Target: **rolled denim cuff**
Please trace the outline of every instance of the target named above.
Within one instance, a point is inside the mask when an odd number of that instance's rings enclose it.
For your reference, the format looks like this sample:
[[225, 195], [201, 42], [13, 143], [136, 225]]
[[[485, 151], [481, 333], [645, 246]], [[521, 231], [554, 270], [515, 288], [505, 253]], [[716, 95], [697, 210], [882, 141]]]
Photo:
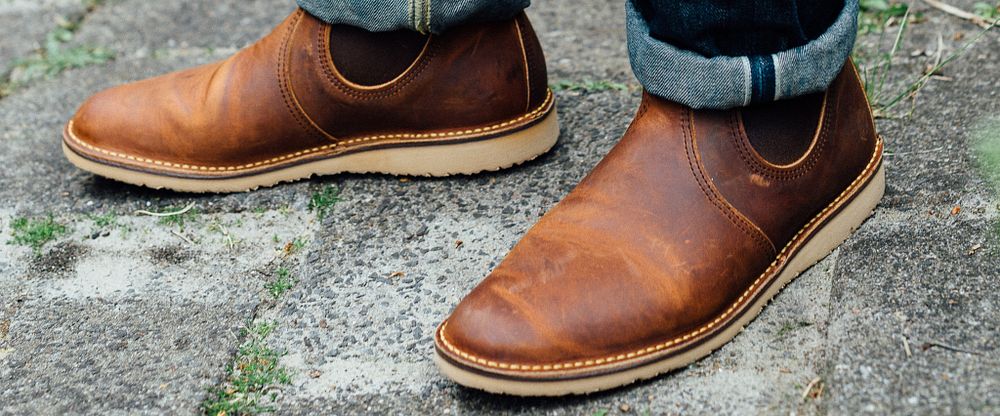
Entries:
[[530, 5], [530, 0], [496, 0], [492, 1], [470, 0], [298, 0], [298, 5], [312, 15], [328, 23], [349, 25], [375, 32], [409, 29], [424, 33], [440, 33], [456, 25], [474, 21], [489, 21], [510, 19]]
[[694, 52], [680, 49], [652, 37], [647, 23], [631, 0], [627, 0], [626, 7], [630, 61], [636, 77], [649, 93], [695, 108], [704, 109], [722, 109], [745, 106], [758, 102], [767, 102], [824, 91], [835, 78], [846, 61], [853, 47], [857, 30], [858, 0], [845, 0], [844, 8], [832, 25], [819, 37], [802, 46], [769, 55], [749, 56], [720, 56], [708, 58]]

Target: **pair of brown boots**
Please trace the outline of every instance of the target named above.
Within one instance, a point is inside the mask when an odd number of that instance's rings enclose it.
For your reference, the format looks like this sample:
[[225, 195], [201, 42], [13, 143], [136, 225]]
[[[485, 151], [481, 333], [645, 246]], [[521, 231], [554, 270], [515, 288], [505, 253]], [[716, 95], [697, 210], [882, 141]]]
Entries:
[[[647, 94], [623, 139], [579, 185], [535, 225], [505, 259], [436, 330], [436, 361], [444, 373], [462, 385], [517, 395], [556, 395], [604, 390], [687, 365], [733, 338], [784, 285], [835, 248], [868, 217], [883, 194], [882, 148], [856, 71], [849, 62], [825, 93], [788, 102], [724, 111], [695, 110]], [[525, 15], [510, 21], [471, 25], [428, 38], [400, 65], [383, 63], [370, 71], [391, 76], [365, 77], [367, 63], [357, 36], [347, 35], [299, 10], [264, 39], [224, 61], [111, 89], [89, 99], [65, 128], [64, 150], [71, 163], [97, 174], [133, 184], [193, 192], [244, 191], [316, 175], [355, 172], [440, 176], [500, 169], [534, 158], [553, 147], [560, 132], [540, 46]]]

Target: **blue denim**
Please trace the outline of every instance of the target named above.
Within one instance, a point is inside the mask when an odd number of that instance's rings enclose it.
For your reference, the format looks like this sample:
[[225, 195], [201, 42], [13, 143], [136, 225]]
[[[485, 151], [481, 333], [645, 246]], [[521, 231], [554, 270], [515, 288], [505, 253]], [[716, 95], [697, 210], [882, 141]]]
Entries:
[[746, 106], [755, 102], [765, 102], [800, 96], [825, 90], [841, 70], [853, 47], [857, 29], [858, 0], [846, 0], [843, 9], [832, 24], [818, 37], [801, 46], [765, 55], [727, 56], [723, 55], [708, 57], [692, 51], [681, 49], [653, 37], [646, 20], [635, 6], [635, 0], [629, 0], [626, 4], [628, 44], [631, 64], [636, 77], [649, 93], [695, 108], [721, 109]]
[[760, 0], [744, 1], [722, 0], [635, 0], [634, 5], [648, 23], [652, 37], [681, 49], [697, 52], [705, 57], [767, 55], [801, 46], [821, 36], [832, 24], [844, 8], [844, 0]]
[[[679, 5], [672, 2], [681, 0], [626, 0], [626, 21], [630, 61], [635, 76], [649, 93], [695, 108], [724, 109], [800, 96], [825, 90], [840, 71], [852, 50], [856, 35], [858, 0], [845, 0], [831, 25], [821, 18], [808, 18], [775, 6], [775, 0], [741, 1], [730, 4], [701, 0]], [[529, 0], [298, 0], [300, 7], [321, 19], [331, 23], [352, 25], [372, 31], [408, 29], [426, 33], [439, 33], [455, 25], [467, 22], [510, 19], [529, 5]], [[742, 37], [739, 41], [712, 39], [709, 32], [727, 30], [736, 33], [729, 38]], [[672, 29], [669, 23], [679, 19], [694, 19]], [[773, 25], [781, 25], [788, 34], [774, 34]], [[742, 16], [747, 6], [756, 11], [752, 16]], [[827, 8], [834, 0], [824, 0], [823, 5]], [[672, 7], [685, 9], [678, 15]], [[651, 30], [650, 21], [657, 27]]]
[[531, 4], [529, 0], [298, 0], [299, 6], [316, 17], [330, 23], [345, 24], [376, 32], [403, 29], [414, 30], [423, 33], [440, 33], [449, 28], [464, 23], [478, 21], [493, 21], [511, 19]]

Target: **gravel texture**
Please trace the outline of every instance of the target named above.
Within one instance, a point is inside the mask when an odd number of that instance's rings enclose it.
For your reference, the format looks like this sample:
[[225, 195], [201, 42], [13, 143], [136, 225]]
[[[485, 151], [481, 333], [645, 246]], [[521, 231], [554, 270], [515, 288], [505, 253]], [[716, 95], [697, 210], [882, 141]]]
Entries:
[[[222, 58], [265, 34], [294, 7], [288, 0], [155, 2], [112, 0], [88, 11], [77, 1], [0, 0], [0, 74], [39, 46], [59, 16], [85, 15], [71, 44], [99, 46], [115, 51], [118, 58], [105, 64], [75, 69], [24, 86], [0, 101], [0, 279], [0, 414], [153, 414], [198, 412], [208, 388], [221, 382], [240, 342], [239, 330], [252, 321], [278, 324], [267, 345], [286, 354], [280, 362], [293, 376], [277, 400], [278, 414], [355, 413], [572, 414], [755, 414], [993, 414], [1000, 413], [1000, 320], [998, 199], [975, 154], [977, 129], [1000, 109], [1000, 30], [995, 30], [922, 90], [912, 117], [878, 121], [887, 145], [888, 190], [875, 215], [844, 245], [786, 288], [733, 342], [693, 365], [647, 382], [591, 396], [556, 399], [518, 399], [461, 389], [440, 376], [431, 362], [433, 327], [476, 285], [545, 211], [565, 195], [610, 149], [627, 126], [640, 98], [625, 52], [622, 4], [617, 1], [550, 0], [533, 5], [529, 13], [546, 49], [551, 81], [610, 81], [628, 86], [623, 90], [557, 92], [562, 134], [556, 149], [535, 161], [503, 172], [444, 179], [404, 179], [374, 175], [340, 175], [243, 194], [196, 196], [130, 187], [81, 172], [65, 162], [58, 146], [62, 125], [88, 95], [109, 86]], [[927, 21], [912, 26], [887, 88], [897, 90], [921, 74], [941, 39], [947, 53], [978, 33], [978, 27], [920, 5]], [[10, 244], [13, 218], [50, 215], [69, 229], [37, 252]], [[340, 189], [340, 201], [322, 221], [309, 208], [310, 195], [328, 185]], [[275, 300], [265, 289], [278, 264], [288, 265], [296, 286]], [[178, 209], [193, 203], [197, 211], [180, 227], [137, 212]], [[877, 48], [878, 35], [862, 37], [859, 48]], [[814, 381], [823, 394], [804, 398], [805, 387]], [[111, 213], [115, 224], [100, 226], [94, 217]], [[304, 242], [302, 250], [288, 254], [288, 242]], [[972, 0], [954, 3], [970, 9]]]

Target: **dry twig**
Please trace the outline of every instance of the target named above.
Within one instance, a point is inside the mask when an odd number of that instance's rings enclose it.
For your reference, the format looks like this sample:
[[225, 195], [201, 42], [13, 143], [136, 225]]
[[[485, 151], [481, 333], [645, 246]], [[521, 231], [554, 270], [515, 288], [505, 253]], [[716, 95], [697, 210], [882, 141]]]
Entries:
[[921, 349], [926, 351], [932, 347], [936, 347], [955, 352], [965, 353], [975, 355], [982, 355], [982, 353], [978, 351], [969, 350], [947, 344], [937, 341], [932, 340], [923, 344]]
[[924, 0], [924, 2], [933, 7], [946, 13], [971, 22], [985, 29], [991, 28], [994, 24], [994, 23], [988, 21], [982, 17], [975, 14], [937, 0]]
[[137, 215], [144, 215], [158, 217], [170, 217], [175, 216], [182, 215], [194, 208], [195, 204], [196, 203], [192, 202], [184, 208], [178, 211], [161, 213], [144, 210], [139, 210], [134, 213]]
[[187, 237], [175, 230], [171, 230], [171, 234], [172, 233], [180, 238], [186, 242], [190, 245], [195, 245], [195, 243]]
[[[817, 384], [821, 382], [821, 377], [816, 377], [807, 385], [803, 392], [802, 397], [801, 397], [803, 401], [807, 399], [810, 395]], [[821, 394], [822, 390], [822, 385], [820, 388], [814, 397], [815, 398]]]

